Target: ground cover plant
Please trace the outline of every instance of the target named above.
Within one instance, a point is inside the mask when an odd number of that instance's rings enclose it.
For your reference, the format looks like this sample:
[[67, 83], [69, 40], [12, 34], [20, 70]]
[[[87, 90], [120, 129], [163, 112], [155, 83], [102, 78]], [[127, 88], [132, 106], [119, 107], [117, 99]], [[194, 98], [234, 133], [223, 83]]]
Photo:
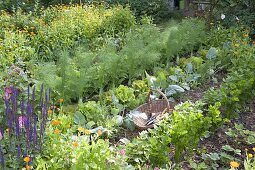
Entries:
[[[153, 169], [242, 169], [249, 170], [254, 168], [254, 146], [255, 140], [254, 129], [255, 65], [255, 50], [252, 38], [252, 26], [248, 24], [236, 27], [227, 27], [224, 17], [216, 13], [215, 19], [221, 16], [221, 20], [212, 24], [197, 18], [186, 18], [179, 21], [171, 21], [162, 28], [154, 24], [150, 16], [142, 16], [144, 9], [134, 14], [130, 9], [139, 8], [139, 1], [131, 1], [132, 6], [108, 6], [102, 2], [74, 5], [59, 5], [41, 9], [37, 3], [29, 10], [15, 9], [12, 13], [1, 10], [0, 21], [0, 78], [0, 157], [1, 169], [35, 169], [39, 170], [64, 169], [78, 170], [83, 169], [112, 169], [116, 170]], [[163, 98], [155, 90], [163, 92], [171, 104], [171, 109], [160, 119], [155, 119], [154, 128], [141, 131], [135, 126], [132, 116], [139, 113], [135, 109], [144, 103]], [[161, 9], [161, 0], [157, 9], [151, 9], [152, 15], [158, 15], [155, 11]]]

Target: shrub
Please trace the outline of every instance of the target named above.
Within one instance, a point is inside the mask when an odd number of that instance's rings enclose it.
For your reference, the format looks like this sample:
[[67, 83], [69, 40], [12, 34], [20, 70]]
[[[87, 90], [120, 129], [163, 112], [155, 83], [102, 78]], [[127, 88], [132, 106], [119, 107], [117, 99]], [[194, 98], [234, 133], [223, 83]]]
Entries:
[[150, 16], [154, 18], [156, 22], [160, 22], [159, 21], [164, 19], [169, 16], [169, 10], [168, 5], [166, 0], [127, 0], [115, 0], [111, 1], [106, 1], [111, 4], [114, 3], [119, 3], [123, 5], [124, 5], [128, 4], [137, 17], [140, 18], [140, 17], [145, 15]]

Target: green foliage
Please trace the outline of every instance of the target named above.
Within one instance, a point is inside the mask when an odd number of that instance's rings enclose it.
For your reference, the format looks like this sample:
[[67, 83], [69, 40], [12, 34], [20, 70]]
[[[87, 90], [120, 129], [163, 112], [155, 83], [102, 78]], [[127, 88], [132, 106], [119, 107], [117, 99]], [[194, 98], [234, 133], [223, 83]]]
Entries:
[[203, 62], [204, 61], [202, 57], [198, 57], [192, 56], [193, 57], [185, 58], [180, 58], [179, 62], [179, 66], [183, 69], [186, 69], [187, 65], [190, 63], [192, 64], [193, 68], [194, 71], [198, 70], [201, 66]]
[[[247, 129], [242, 125], [244, 124], [235, 124], [234, 126], [234, 130], [233, 128], [229, 128], [227, 132], [225, 132], [228, 136], [234, 139], [241, 138], [239, 139], [243, 141], [241, 142], [245, 142], [245, 143], [250, 145], [255, 143], [255, 132]], [[237, 142], [239, 142], [238, 139]]]
[[[150, 70], [160, 58], [160, 53], [159, 30], [151, 25], [147, 25], [135, 30], [130, 31], [126, 36], [124, 43], [124, 45], [118, 46], [119, 50], [116, 49], [115, 39], [111, 40], [100, 50], [93, 52], [82, 46], [78, 46], [74, 53], [66, 51], [59, 52], [57, 65], [52, 67], [52, 70], [35, 72], [35, 77], [39, 77], [40, 79], [47, 80], [51, 79], [55, 82], [54, 86], [59, 94], [67, 100], [72, 99], [74, 100], [83, 99], [86, 94], [100, 93], [111, 88], [119, 85], [128, 79], [130, 85], [135, 78], [143, 77], [146, 70]], [[39, 67], [35, 70], [40, 70], [41, 67], [39, 63]], [[49, 81], [49, 85], [53, 85], [52, 81]], [[52, 71], [51, 75], [47, 74]], [[55, 78], [51, 78], [55, 76]]]
[[199, 47], [199, 46], [203, 41], [205, 37], [205, 23], [199, 20], [195, 19], [187, 19], [178, 24], [174, 24], [165, 30], [165, 37], [167, 37], [165, 47], [165, 56], [167, 60], [168, 61], [169, 61], [173, 60], [175, 56], [173, 55], [179, 55], [184, 53], [191, 52], [197, 48]]
[[0, 41], [1, 43], [0, 54], [4, 53], [1, 58], [1, 62], [13, 62], [18, 59], [27, 60], [36, 57], [45, 60], [55, 61], [57, 60], [55, 52], [64, 49], [70, 49], [79, 43], [84, 41], [91, 42], [99, 37], [106, 36], [115, 36], [119, 34], [123, 36], [130, 28], [136, 26], [135, 18], [129, 8], [124, 8], [121, 6], [117, 6], [109, 8], [105, 8], [104, 6], [84, 5], [79, 5], [75, 6], [56, 6], [50, 7], [45, 10], [39, 10], [25, 14], [23, 11], [19, 10], [13, 14], [13, 16], [5, 12], [0, 15], [0, 23], [2, 26], [0, 30]]
[[[172, 114], [172, 126], [170, 130], [169, 131], [171, 136], [172, 142], [175, 146], [175, 162], [179, 162], [181, 157], [184, 150], [184, 149], [188, 149], [190, 152], [197, 145], [200, 139], [209, 129], [212, 125], [212, 115], [208, 116], [204, 116], [203, 113], [202, 108], [203, 104], [199, 102], [193, 104], [189, 102], [186, 102], [182, 104], [175, 107], [175, 109]], [[217, 109], [220, 107], [216, 105], [214, 110], [210, 109], [209, 113], [213, 114], [218, 120], [220, 113]]]
[[238, 54], [238, 56], [232, 57], [231, 60], [232, 67], [229, 68], [229, 72], [230, 72], [224, 82], [219, 89], [215, 90], [212, 89], [207, 92], [204, 97], [204, 100], [209, 103], [214, 103], [218, 100], [222, 105], [223, 110], [224, 108], [225, 116], [228, 118], [234, 117], [243, 107], [249, 101], [253, 99], [254, 95], [255, 80], [254, 79], [254, 56], [249, 53], [254, 50], [252, 46], [247, 45], [243, 45], [236, 50], [234, 50], [233, 54]]
[[[169, 146], [168, 146], [171, 141], [171, 138], [167, 135], [162, 135], [161, 129], [157, 129], [154, 131], [150, 131], [150, 133], [149, 133], [145, 131], [142, 132], [139, 138], [135, 139], [130, 143], [126, 145], [128, 159], [127, 161], [132, 165], [133, 165], [137, 168], [141, 168], [146, 164], [153, 165], [154, 167], [156, 166], [163, 167], [164, 164], [169, 163], [169, 161], [168, 154], [170, 150]], [[158, 130], [159, 130], [160, 133], [158, 133]]]
[[239, 44], [247, 41], [247, 37], [244, 37], [245, 34], [249, 35], [248, 34], [247, 30], [239, 26], [240, 27], [235, 27], [225, 28], [221, 26], [219, 26], [216, 28], [211, 29], [209, 33], [208, 34], [205, 44], [210, 48], [211, 47], [219, 47], [224, 49], [228, 49], [232, 45]]
[[84, 145], [80, 147], [81, 151], [78, 153], [76, 161], [72, 166], [71, 169], [75, 170], [84, 169], [94, 169], [96, 170], [103, 169], [101, 170], [110, 168], [109, 167], [107, 163], [107, 159], [108, 159], [111, 153], [111, 152], [109, 148], [108, 143], [102, 140], [100, 140], [96, 143], [92, 142], [92, 145]]

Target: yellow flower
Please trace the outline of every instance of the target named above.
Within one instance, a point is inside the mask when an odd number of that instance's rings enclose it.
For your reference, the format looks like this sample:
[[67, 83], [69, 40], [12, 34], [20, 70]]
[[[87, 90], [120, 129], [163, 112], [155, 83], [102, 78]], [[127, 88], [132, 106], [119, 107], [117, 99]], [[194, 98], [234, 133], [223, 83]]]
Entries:
[[54, 112], [52, 110], [48, 110], [48, 114], [52, 114]]
[[60, 98], [62, 99], [59, 99], [59, 102], [62, 103], [64, 102], [64, 99]]
[[239, 47], [241, 45], [237, 44], [234, 44], [235, 47]]
[[252, 149], [255, 153], [255, 147], [254, 147]]
[[244, 34], [244, 37], [248, 37], [248, 34]]
[[53, 133], [55, 134], [59, 134], [61, 131], [59, 129], [55, 129]]
[[85, 134], [90, 134], [91, 133], [90, 130], [86, 129], [84, 130]]
[[78, 142], [74, 142], [72, 143], [73, 147], [78, 147]]
[[33, 32], [30, 32], [31, 37], [32, 36], [34, 36], [37, 35]]
[[253, 155], [249, 153], [248, 156], [248, 158], [252, 158], [253, 156]]
[[78, 130], [80, 132], [84, 132], [85, 130], [85, 128], [81, 127], [79, 127]]
[[6, 131], [7, 133], [10, 132], [10, 128], [7, 128]]
[[246, 148], [243, 150], [248, 151], [248, 149]]
[[28, 163], [30, 161], [30, 157], [28, 156], [27, 156], [23, 159], [24, 161], [24, 162]]
[[239, 163], [235, 161], [231, 161], [230, 164], [231, 167], [234, 168], [238, 168], [239, 167]]

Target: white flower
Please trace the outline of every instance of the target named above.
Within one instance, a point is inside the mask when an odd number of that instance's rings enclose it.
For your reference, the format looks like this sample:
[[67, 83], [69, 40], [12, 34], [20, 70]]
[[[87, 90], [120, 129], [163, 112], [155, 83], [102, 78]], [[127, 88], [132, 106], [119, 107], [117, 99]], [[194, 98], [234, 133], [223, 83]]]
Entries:
[[155, 80], [156, 82], [156, 77], [152, 76], [149, 78], [150, 83], [154, 84], [153, 83]]
[[72, 163], [76, 163], [76, 159], [74, 158], [70, 161], [72, 161]]
[[239, 20], [239, 19], [236, 15], [235, 18], [238, 22]]
[[224, 20], [226, 16], [223, 14], [221, 14], [221, 19]]

